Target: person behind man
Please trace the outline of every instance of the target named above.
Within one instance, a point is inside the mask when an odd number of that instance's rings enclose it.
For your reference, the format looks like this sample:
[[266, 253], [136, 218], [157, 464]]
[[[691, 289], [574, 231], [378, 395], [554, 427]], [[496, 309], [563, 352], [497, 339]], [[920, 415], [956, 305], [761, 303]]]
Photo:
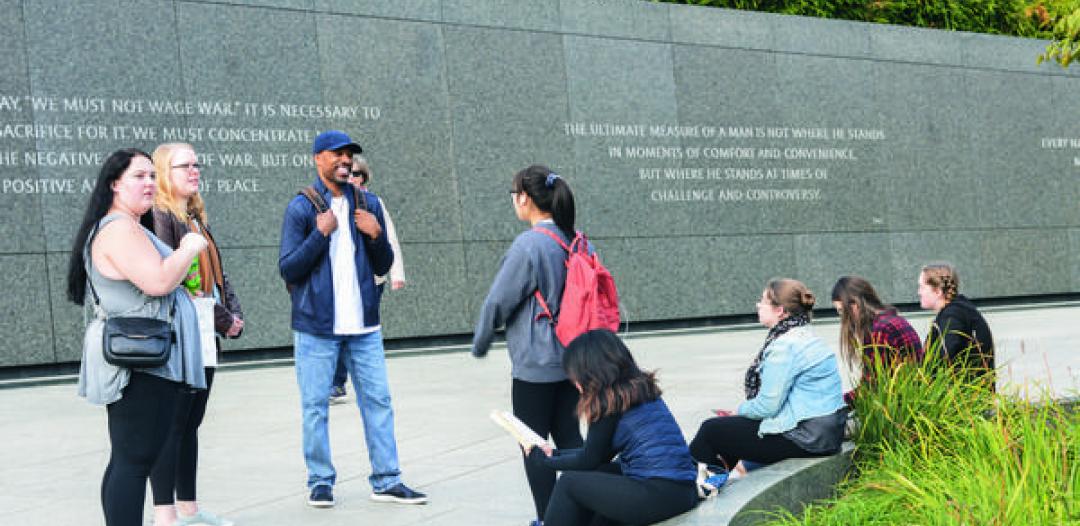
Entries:
[[328, 431], [328, 408], [335, 365], [340, 354], [346, 354], [348, 371], [357, 390], [372, 471], [369, 480], [374, 490], [370, 498], [377, 501], [417, 504], [427, 503], [427, 496], [411, 489], [401, 482], [379, 315], [379, 295], [373, 276], [388, 272], [394, 256], [385, 233], [381, 207], [374, 194], [366, 194], [371, 212], [357, 208], [352, 191], [347, 189], [353, 155], [362, 151], [344, 132], [333, 130], [318, 134], [312, 148], [317, 175], [312, 188], [330, 208], [320, 214], [308, 196], [296, 195], [287, 206], [282, 227], [279, 269], [290, 290], [296, 371], [303, 412], [303, 451], [308, 470], [309, 506], [332, 507], [336, 473], [331, 461]]
[[[392, 290], [399, 290], [404, 288], [406, 284], [404, 273], [403, 255], [392, 218], [381, 197], [376, 197], [380, 204], [386, 227], [387, 237], [392, 247], [394, 258], [388, 275], [376, 275], [374, 279], [380, 293], [384, 290], [384, 285], [389, 279]], [[342, 354], [336, 367], [330, 401], [331, 404], [343, 404], [347, 402], [347, 394], [346, 387], [347, 373], [346, 356]], [[360, 154], [354, 155], [350, 183], [360, 190], [367, 191], [367, 186], [371, 180], [371, 170], [366, 159]]]

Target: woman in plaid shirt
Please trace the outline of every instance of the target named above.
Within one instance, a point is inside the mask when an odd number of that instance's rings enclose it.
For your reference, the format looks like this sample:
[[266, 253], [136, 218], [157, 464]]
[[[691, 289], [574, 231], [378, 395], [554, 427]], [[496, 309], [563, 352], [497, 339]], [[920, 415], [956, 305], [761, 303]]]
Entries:
[[[898, 315], [895, 308], [882, 302], [872, 285], [865, 279], [855, 276], [842, 276], [834, 286], [831, 295], [834, 306], [841, 317], [840, 344], [842, 353], [852, 365], [858, 363], [862, 365], [862, 381], [870, 381], [874, 362], [881, 362], [886, 368], [899, 359], [912, 359], [921, 360], [923, 356], [923, 346], [917, 333], [904, 318]], [[854, 397], [854, 390], [844, 394], [845, 400], [850, 404]]]

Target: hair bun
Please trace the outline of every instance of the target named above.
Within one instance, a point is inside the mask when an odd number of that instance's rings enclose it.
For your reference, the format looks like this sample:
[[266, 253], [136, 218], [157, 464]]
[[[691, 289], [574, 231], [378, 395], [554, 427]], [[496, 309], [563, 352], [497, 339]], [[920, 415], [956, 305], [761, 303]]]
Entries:
[[807, 290], [801, 294], [800, 302], [804, 308], [808, 310], [812, 309], [816, 301], [814, 294], [811, 291]]

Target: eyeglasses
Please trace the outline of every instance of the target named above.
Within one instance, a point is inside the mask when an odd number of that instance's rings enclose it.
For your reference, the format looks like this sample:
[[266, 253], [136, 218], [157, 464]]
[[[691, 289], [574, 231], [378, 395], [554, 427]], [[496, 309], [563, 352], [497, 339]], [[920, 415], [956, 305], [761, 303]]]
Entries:
[[171, 168], [176, 169], [184, 169], [189, 171], [193, 169], [201, 171], [203, 169], [203, 165], [197, 162], [189, 163], [171, 166]]
[[368, 178], [368, 174], [364, 172], [360, 171], [354, 171], [350, 174], [354, 177], [364, 179], [366, 180]]

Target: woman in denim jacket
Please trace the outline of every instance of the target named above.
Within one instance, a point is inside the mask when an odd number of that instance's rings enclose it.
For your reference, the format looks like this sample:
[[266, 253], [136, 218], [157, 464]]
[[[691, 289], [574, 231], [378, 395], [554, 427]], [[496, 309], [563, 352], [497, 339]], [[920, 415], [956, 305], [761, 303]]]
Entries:
[[764, 344], [746, 373], [745, 386], [747, 400], [739, 405], [735, 413], [704, 421], [690, 445], [691, 454], [709, 470], [723, 473], [741, 460], [767, 464], [788, 458], [828, 455], [838, 452], [841, 445], [846, 414], [836, 356], [822, 339], [814, 335], [810, 327], [811, 309], [815, 301], [814, 296], [803, 283], [792, 279], [775, 279], [768, 283], [757, 305], [758, 320], [770, 330]]

